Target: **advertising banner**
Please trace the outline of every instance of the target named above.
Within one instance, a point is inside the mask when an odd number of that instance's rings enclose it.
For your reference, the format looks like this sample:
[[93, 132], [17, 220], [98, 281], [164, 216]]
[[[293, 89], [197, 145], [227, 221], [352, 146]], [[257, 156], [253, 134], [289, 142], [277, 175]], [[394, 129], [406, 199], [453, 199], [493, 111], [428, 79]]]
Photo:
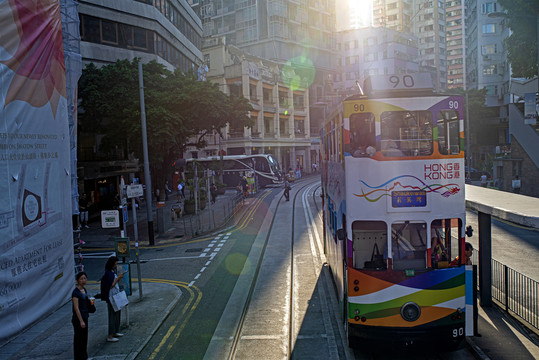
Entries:
[[67, 114], [65, 68], [63, 52], [60, 7], [58, 0], [0, 0], [0, 24], [1, 28], [0, 47], [0, 280], [0, 344], [9, 338], [56, 309], [68, 299], [74, 286], [74, 267], [71, 198], [71, 179], [69, 137]]

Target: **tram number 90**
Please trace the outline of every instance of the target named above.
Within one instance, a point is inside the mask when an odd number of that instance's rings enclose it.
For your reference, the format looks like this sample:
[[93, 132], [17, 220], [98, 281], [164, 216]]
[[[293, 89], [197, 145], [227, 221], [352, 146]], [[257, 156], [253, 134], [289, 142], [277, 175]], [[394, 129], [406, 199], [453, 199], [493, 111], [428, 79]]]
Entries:
[[450, 109], [457, 109], [459, 108], [459, 104], [458, 101], [449, 101], [449, 103], [448, 104]]
[[363, 104], [354, 104], [354, 111], [357, 112], [364, 112], [365, 110], [365, 105]]
[[464, 329], [465, 328], [461, 327], [457, 329], [453, 329], [452, 334], [452, 336], [456, 338], [456, 337], [463, 336], [464, 334]]

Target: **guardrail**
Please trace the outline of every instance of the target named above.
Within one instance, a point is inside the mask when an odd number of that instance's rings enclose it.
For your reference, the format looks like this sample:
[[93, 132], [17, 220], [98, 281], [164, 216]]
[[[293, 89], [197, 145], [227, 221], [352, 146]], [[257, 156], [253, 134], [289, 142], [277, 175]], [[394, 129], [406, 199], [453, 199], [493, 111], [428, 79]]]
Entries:
[[539, 330], [539, 283], [536, 281], [493, 259], [492, 260], [492, 298], [502, 305], [506, 311], [515, 314], [532, 327]]

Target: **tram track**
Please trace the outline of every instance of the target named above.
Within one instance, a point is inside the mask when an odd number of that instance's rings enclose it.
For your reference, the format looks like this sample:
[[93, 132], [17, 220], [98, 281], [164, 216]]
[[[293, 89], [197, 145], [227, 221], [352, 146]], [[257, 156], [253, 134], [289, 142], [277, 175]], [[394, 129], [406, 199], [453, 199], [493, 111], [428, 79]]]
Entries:
[[[239, 322], [234, 334], [228, 359], [232, 360], [237, 358], [238, 350], [242, 337], [247, 316], [251, 308], [256, 287], [259, 280], [260, 271], [262, 267], [262, 263], [271, 237], [275, 229], [275, 223], [277, 215], [282, 208], [284, 196], [281, 194], [278, 201], [270, 223], [269, 230], [265, 237], [260, 256], [257, 263], [254, 276], [249, 288], [248, 295], [241, 313]], [[286, 348], [286, 358], [293, 358], [293, 347], [295, 339], [296, 330], [295, 317], [295, 304], [294, 289], [295, 285], [294, 278], [294, 258], [295, 220], [295, 208], [298, 197], [306, 187], [314, 185], [312, 181], [303, 184], [294, 192], [294, 196], [292, 200], [292, 215], [291, 220], [290, 242], [289, 246], [290, 252], [289, 257], [290, 265], [288, 292], [288, 332]]]

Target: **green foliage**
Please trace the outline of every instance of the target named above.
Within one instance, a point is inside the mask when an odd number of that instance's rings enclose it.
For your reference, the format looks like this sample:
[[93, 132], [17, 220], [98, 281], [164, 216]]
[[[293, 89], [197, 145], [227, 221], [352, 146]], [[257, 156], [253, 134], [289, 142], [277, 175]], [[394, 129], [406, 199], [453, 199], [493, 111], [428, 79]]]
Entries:
[[521, 77], [532, 78], [538, 74], [538, 69], [537, 48], [538, 44], [537, 39], [537, 24], [539, 13], [539, 1], [535, 0], [500, 0], [499, 3], [505, 10], [507, 14], [506, 23], [513, 32], [506, 40], [508, 56], [512, 69], [512, 73], [514, 77]]
[[[163, 184], [171, 163], [182, 155], [187, 146], [203, 147], [207, 144], [203, 136], [216, 130], [219, 134], [227, 123], [237, 127], [252, 126], [253, 122], [248, 115], [248, 111], [252, 109], [247, 99], [230, 97], [222, 92], [216, 84], [198, 81], [194, 73], [171, 72], [161, 64], [153, 61], [143, 65], [145, 110], [146, 116], [149, 159], [156, 184]], [[139, 159], [143, 159], [142, 148], [139, 85], [138, 84], [138, 58], [131, 61], [123, 60], [98, 68], [93, 64], [86, 65], [79, 83], [79, 92], [81, 113], [79, 117], [79, 127], [82, 132], [90, 132], [104, 135], [101, 151], [110, 151], [118, 147], [125, 149], [125, 154], [133, 152]]]
[[468, 107], [470, 130], [470, 135], [471, 143], [477, 145], [497, 142], [497, 128], [487, 125], [488, 120], [498, 116], [498, 109], [495, 107], [485, 107], [486, 89], [472, 89], [465, 91], [462, 89], [452, 89], [451, 92], [464, 96], [468, 92]]

